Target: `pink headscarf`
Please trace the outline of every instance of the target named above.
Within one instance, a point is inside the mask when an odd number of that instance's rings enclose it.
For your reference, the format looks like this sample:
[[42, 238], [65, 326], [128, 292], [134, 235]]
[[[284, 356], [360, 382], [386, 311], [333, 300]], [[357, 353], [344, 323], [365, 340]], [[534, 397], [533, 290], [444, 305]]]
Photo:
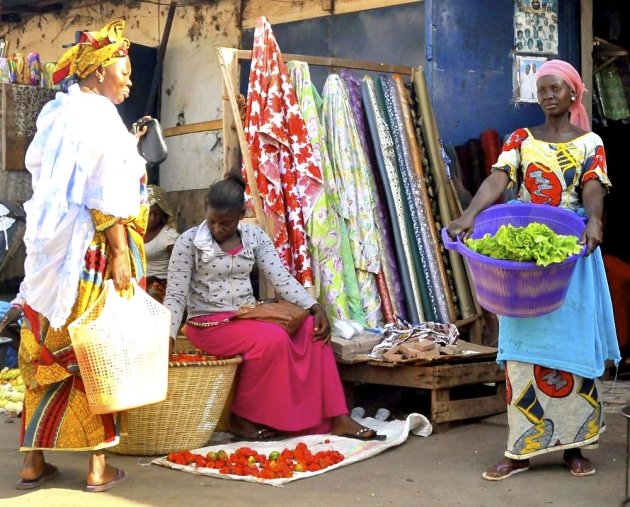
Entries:
[[575, 99], [570, 107], [570, 122], [574, 125], [589, 132], [591, 129], [586, 109], [582, 103], [582, 96], [586, 89], [577, 70], [570, 64], [564, 61], [555, 59], [556, 60], [549, 60], [542, 64], [536, 74], [536, 81], [544, 75], [553, 75], [562, 78], [570, 87], [575, 94]]

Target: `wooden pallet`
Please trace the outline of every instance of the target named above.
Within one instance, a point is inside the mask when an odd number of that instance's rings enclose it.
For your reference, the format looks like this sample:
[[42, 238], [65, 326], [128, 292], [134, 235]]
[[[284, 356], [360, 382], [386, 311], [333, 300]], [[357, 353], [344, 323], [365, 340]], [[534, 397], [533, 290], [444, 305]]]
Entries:
[[[431, 398], [430, 419], [436, 431], [444, 431], [451, 422], [488, 416], [506, 411], [505, 390], [505, 374], [494, 359], [484, 353], [484, 357], [460, 356], [454, 361], [449, 358], [440, 359], [439, 364], [425, 362], [419, 364], [407, 363], [395, 365], [383, 362], [342, 363], [338, 364], [341, 377], [345, 385], [347, 394], [352, 397], [353, 386], [360, 383], [407, 387], [430, 390]], [[463, 399], [454, 399], [453, 390], [464, 386], [483, 387], [487, 394]]]

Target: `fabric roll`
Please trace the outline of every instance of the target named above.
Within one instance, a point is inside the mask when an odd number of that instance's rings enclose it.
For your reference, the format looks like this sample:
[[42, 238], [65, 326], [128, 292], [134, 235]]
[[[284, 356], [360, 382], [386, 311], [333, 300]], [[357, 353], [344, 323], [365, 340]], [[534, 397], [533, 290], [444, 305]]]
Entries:
[[366, 155], [369, 169], [367, 176], [376, 204], [376, 211], [375, 216], [381, 247], [381, 266], [385, 284], [380, 286], [383, 311], [386, 322], [391, 323], [395, 322], [394, 315], [402, 316], [401, 310], [402, 306], [402, 292], [395, 257], [393, 251], [391, 234], [391, 226], [387, 212], [383, 204], [382, 193], [378, 189], [375, 176], [376, 172], [375, 168], [376, 164], [373, 144], [368, 139], [365, 112], [361, 97], [360, 82], [347, 71], [343, 71], [340, 75], [347, 89], [358, 134]]
[[626, 102], [630, 105], [630, 56], [625, 56], [623, 57], [618, 57], [615, 62], [626, 98]]
[[444, 146], [445, 149], [451, 161], [450, 169], [451, 173], [451, 180], [454, 184], [456, 191], [457, 198], [462, 209], [466, 209], [472, 200], [472, 195], [464, 185], [462, 179], [462, 169], [459, 160], [459, 156], [456, 150], [456, 147], [450, 146]]
[[610, 120], [623, 120], [630, 117], [630, 111], [618, 69], [615, 65], [609, 65], [594, 74], [595, 82], [600, 99], [602, 110], [604, 117]]
[[378, 81], [383, 94], [387, 121], [391, 132], [405, 199], [404, 204], [409, 227], [410, 239], [415, 247], [413, 253], [417, 279], [421, 294], [424, 316], [427, 321], [436, 321], [438, 317], [437, 298], [432, 284], [430, 280], [430, 272], [432, 267], [427, 256], [426, 247], [423, 236], [424, 220], [420, 213], [418, 195], [417, 197], [411, 175], [413, 171], [409, 146], [404, 130], [400, 102], [395, 84], [389, 76], [381, 75]]
[[367, 176], [368, 171], [367, 160], [359, 139], [346, 88], [337, 74], [331, 74], [326, 81], [322, 95], [324, 101], [322, 111], [322, 123], [327, 137], [326, 141], [334, 175], [339, 190], [340, 208], [347, 227], [363, 308], [369, 327], [379, 327], [383, 322], [380, 299], [375, 275], [381, 271], [379, 239], [375, 218], [375, 204]]
[[[322, 141], [323, 135], [317, 107], [316, 91], [311, 81], [308, 63], [290, 60], [287, 64], [287, 70], [296, 94], [301, 113], [305, 122], [315, 161], [321, 169], [324, 188], [315, 202], [311, 218], [306, 225], [315, 283], [315, 296], [324, 309], [331, 322], [337, 319], [352, 320], [365, 324], [365, 318], [361, 308], [357, 281], [352, 258], [342, 258], [342, 244], [343, 238], [340, 223], [342, 219], [337, 206], [330, 197], [328, 189], [334, 188], [334, 178], [326, 146]], [[356, 296], [358, 304], [351, 305], [349, 299]]]
[[465, 145], [469, 158], [472, 175], [473, 194], [477, 192], [485, 176], [484, 163], [484, 155], [481, 143], [478, 139], [471, 138], [467, 141]]
[[[438, 132], [430, 101], [423, 69], [422, 67], [417, 67], [414, 72], [413, 79], [419, 107], [418, 113], [423, 119], [423, 131], [429, 156], [431, 172], [434, 176], [434, 183], [436, 187], [437, 198], [443, 225], [447, 224], [452, 220], [446, 190], [446, 175], [444, 169], [444, 164], [441, 154]], [[461, 256], [453, 250], [447, 250], [451, 262], [457, 295], [460, 306], [460, 311], [463, 318], [471, 317], [475, 314], [475, 310], [468, 278], [466, 274]]]
[[244, 130], [259, 193], [263, 202], [264, 210], [273, 226], [272, 239], [283, 263], [299, 282], [306, 287], [312, 287], [314, 283], [305, 227], [313, 212], [314, 206], [323, 190], [321, 171], [315, 160], [305, 124], [278, 45], [267, 19], [263, 16], [259, 18], [255, 31], [248, 87]]
[[429, 270], [427, 274], [435, 295], [436, 321], [444, 323], [454, 322], [456, 318], [456, 313], [449, 287], [446, 272], [441, 260], [440, 245], [431, 208], [430, 200], [422, 165], [420, 148], [416, 138], [410, 107], [410, 99], [401, 76], [395, 73], [392, 78], [396, 86], [400, 102], [404, 129], [409, 147], [411, 164], [410, 177], [412, 186], [413, 196], [417, 202], [418, 218], [420, 222], [422, 241]]
[[626, 349], [630, 344], [630, 263], [625, 262], [621, 259], [612, 255], [604, 254], [603, 259], [613, 307], [614, 319], [619, 347]]
[[492, 171], [492, 166], [497, 160], [501, 152], [502, 145], [499, 134], [495, 129], [487, 129], [480, 134], [480, 141], [483, 154], [483, 167], [485, 176], [488, 176]]
[[469, 154], [466, 145], [457, 145], [455, 148], [458, 162], [461, 169], [461, 176], [462, 182], [467, 191], [473, 196], [475, 192], [475, 186], [473, 178], [472, 166]]
[[401, 282], [405, 298], [405, 305], [409, 319], [415, 323], [424, 321], [420, 292], [417, 281], [404, 211], [401, 187], [396, 166], [396, 159], [393, 143], [385, 117], [382, 94], [377, 93], [377, 87], [373, 77], [365, 76], [362, 81], [362, 93], [364, 100], [370, 132], [376, 149], [377, 167], [387, 202], [392, 227], [395, 252], [398, 262]]
[[[437, 196], [428, 158], [422, 131], [421, 118], [417, 113], [418, 107], [417, 97], [412, 83], [407, 88], [412, 99], [413, 105], [411, 109], [411, 113], [414, 125], [415, 136], [420, 150], [420, 156], [425, 177], [427, 190], [430, 200], [429, 202], [434, 224], [437, 231], [440, 231], [443, 225], [439, 209]], [[449, 255], [441, 240], [438, 241], [440, 257], [446, 273], [451, 301], [450, 302], [454, 309], [457, 318], [461, 317], [459, 309], [460, 305], [457, 296], [451, 263]], [[450, 162], [445, 154], [445, 161]]]

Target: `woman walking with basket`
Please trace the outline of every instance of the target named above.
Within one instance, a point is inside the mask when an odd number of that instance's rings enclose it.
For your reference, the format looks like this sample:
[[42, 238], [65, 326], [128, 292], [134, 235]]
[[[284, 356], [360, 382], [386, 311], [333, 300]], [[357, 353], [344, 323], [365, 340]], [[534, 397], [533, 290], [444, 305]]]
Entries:
[[38, 130], [26, 154], [26, 166], [32, 176], [33, 196], [24, 206], [27, 212], [25, 278], [21, 286], [21, 295], [24, 299], [24, 316], [18, 362], [26, 385], [21, 436], [21, 450], [26, 452], [17, 489], [33, 489], [57, 475], [59, 470], [44, 459], [43, 450], [91, 451], [86, 490], [94, 492], [108, 490], [126, 478], [126, 472], [106, 464], [103, 449], [119, 443], [114, 414], [94, 415], [90, 413], [81, 377], [68, 332], [68, 325], [83, 313], [101, 294], [106, 280], [112, 278], [117, 290], [127, 289], [133, 276], [140, 281], [144, 278], [143, 235], [147, 219], [145, 162], [137, 153], [137, 140], [144, 132], [133, 135], [128, 132], [115, 107], [128, 97], [131, 85], [128, 53], [129, 41], [123, 37], [124, 21], [113, 21], [98, 32], [80, 32], [76, 44], [61, 57], [55, 69], [55, 83], [74, 75], [79, 81], [44, 107], [37, 120]]
[[596, 448], [601, 433], [605, 428], [603, 407], [597, 379], [604, 373], [607, 361], [620, 362], [610, 296], [599, 246], [603, 238], [603, 198], [611, 185], [606, 173], [606, 158], [601, 138], [591, 131], [582, 101], [584, 86], [578, 73], [567, 61], [551, 60], [542, 65], [536, 74], [537, 98], [546, 118], [544, 124], [515, 131], [504, 146], [497, 162], [464, 213], [447, 226], [451, 238], [462, 234], [464, 239], [471, 234], [476, 216], [498, 199], [506, 188], [517, 186], [519, 201], [564, 207], [586, 217], [587, 222], [581, 242], [586, 244], [586, 257], [579, 258], [564, 304], [558, 309], [541, 317], [525, 318], [499, 317], [499, 349], [497, 360], [505, 365], [506, 377], [509, 433], [505, 458], [482, 475], [485, 480], [498, 481], [529, 469], [529, 458], [549, 452], [563, 450], [563, 459], [571, 474], [579, 477], [593, 475], [596, 467], [581, 454], [581, 448]]

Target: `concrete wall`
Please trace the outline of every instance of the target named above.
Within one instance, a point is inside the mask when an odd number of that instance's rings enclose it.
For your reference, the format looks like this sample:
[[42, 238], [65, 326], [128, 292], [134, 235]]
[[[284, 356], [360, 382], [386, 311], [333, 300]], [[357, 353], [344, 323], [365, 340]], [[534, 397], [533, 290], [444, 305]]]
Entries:
[[[237, 47], [241, 31], [237, 28], [238, 2], [220, 0], [208, 5], [178, 6], [175, 13], [164, 61], [161, 103], [161, 123], [164, 128], [175, 126], [181, 114], [187, 124], [222, 118], [221, 75], [215, 48], [222, 46]], [[35, 16], [21, 24], [0, 24], [0, 35], [10, 41], [11, 51], [39, 52], [42, 61], [56, 61], [63, 52], [62, 45], [73, 41], [75, 30], [99, 28], [111, 20], [119, 17], [126, 20], [126, 36], [134, 43], [157, 48], [162, 37], [169, 4], [159, 6], [153, 3], [99, 4], [90, 4], [74, 3], [73, 7], [57, 15], [48, 14]], [[187, 215], [180, 220], [181, 226], [186, 227], [201, 220], [203, 213], [203, 190], [222, 173], [222, 141], [220, 131], [189, 134], [168, 138], [169, 158], [160, 166], [160, 184], [173, 194], [174, 200], [183, 202]]]

